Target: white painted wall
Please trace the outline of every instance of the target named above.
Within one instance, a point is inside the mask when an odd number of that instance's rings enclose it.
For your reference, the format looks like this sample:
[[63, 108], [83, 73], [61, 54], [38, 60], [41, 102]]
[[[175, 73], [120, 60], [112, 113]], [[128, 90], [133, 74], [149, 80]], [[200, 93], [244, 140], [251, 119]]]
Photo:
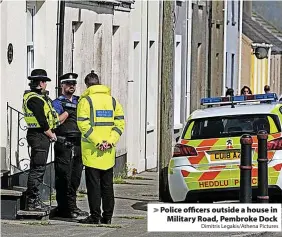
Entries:
[[[22, 101], [24, 90], [28, 89], [27, 70], [27, 22], [26, 1], [9, 1], [5, 0], [0, 3], [1, 9], [1, 50], [5, 51], [1, 55], [1, 111], [4, 111], [1, 114], [1, 147], [6, 147], [10, 143], [7, 140], [7, 129], [6, 120], [7, 122], [6, 106], [7, 102], [15, 109], [22, 111]], [[57, 3], [54, 1], [46, 1], [41, 4], [37, 4], [37, 11], [34, 17], [34, 32], [35, 68], [45, 68], [52, 81], [47, 88], [50, 92], [50, 96], [54, 98], [55, 94], [56, 56], [56, 39]], [[12, 164], [16, 165], [17, 149], [17, 118], [13, 117], [13, 121], [12, 140], [12, 150], [11, 154], [12, 160]], [[14, 58], [11, 64], [8, 64], [6, 51], [9, 43], [13, 43], [14, 53]], [[19, 146], [21, 156], [18, 159], [28, 158], [26, 141], [22, 140], [25, 146]], [[25, 132], [20, 131], [19, 138], [25, 137]], [[21, 168], [25, 168], [25, 164], [30, 162], [24, 161], [20, 165]], [[1, 161], [7, 159], [1, 154]], [[16, 116], [17, 114], [13, 112], [13, 116]], [[22, 120], [21, 124], [23, 127], [24, 123]]]
[[147, 52], [147, 86], [147, 105], [146, 112], [147, 110], [146, 121], [146, 154], [145, 156], [146, 160], [145, 165], [145, 169], [151, 169], [157, 167], [157, 143], [158, 135], [157, 131], [158, 111], [158, 68], [159, 64], [158, 60], [159, 50], [159, 1], [147, 1], [148, 13], [148, 29]]
[[[72, 21], [83, 21], [75, 32], [74, 69], [79, 75], [78, 95], [85, 89], [84, 78], [93, 68], [100, 75], [103, 83], [112, 87], [112, 92], [124, 107], [126, 118], [126, 131], [119, 144], [118, 155], [125, 154], [128, 147], [128, 162], [129, 168], [137, 168], [139, 173], [147, 168], [157, 167], [157, 105], [158, 79], [159, 19], [159, 1], [136, 1], [131, 12], [115, 11], [113, 15], [109, 9], [106, 14], [85, 9], [81, 10], [69, 7], [66, 8], [65, 25], [64, 56], [64, 72], [71, 71], [71, 51]], [[5, 53], [1, 54], [1, 77], [6, 79], [1, 81], [1, 109], [5, 111], [7, 102], [16, 109], [21, 111], [23, 91], [28, 89], [27, 70], [27, 17], [25, 1], [8, 1], [4, 0], [1, 4], [1, 22], [7, 22], [1, 26], [1, 49], [6, 49], [10, 41], [14, 47], [14, 59], [12, 63], [8, 64]], [[44, 68], [52, 80], [47, 87], [53, 100], [56, 95], [56, 71], [57, 1], [44, 1], [39, 4], [34, 18], [34, 68]], [[5, 148], [8, 144], [5, 137], [7, 113], [1, 113], [1, 147]], [[24, 158], [28, 158], [26, 146], [24, 151], [20, 151]], [[102, 24], [98, 31], [94, 34], [95, 24]], [[13, 162], [15, 165], [15, 147], [12, 151]], [[118, 27], [116, 32], [113, 36], [113, 25]], [[16, 147], [16, 137], [11, 144]], [[21, 136], [25, 136], [24, 132]]]
[[174, 70], [174, 118], [174, 129], [178, 129], [182, 128], [181, 120], [180, 116], [181, 112], [180, 113], [181, 107], [181, 86], [182, 88], [181, 78], [182, 54], [182, 39], [181, 35], [176, 35], [175, 38], [175, 51]]
[[190, 109], [191, 89], [190, 84], [191, 86], [191, 59], [192, 33], [192, 10], [193, 12], [192, 5], [192, 0], [188, 0], [187, 3], [187, 62], [186, 71], [187, 69], [186, 78], [186, 118], [188, 118], [190, 114]]
[[240, 42], [240, 31], [242, 18], [240, 15], [240, 11], [239, 7], [241, 8], [243, 4], [241, 0], [225, 0], [225, 7], [226, 5], [225, 14], [225, 44], [224, 67], [224, 76], [223, 91], [225, 95], [226, 87], [234, 89], [234, 94], [239, 93], [238, 89], [239, 79], [239, 64]]
[[155, 168], [157, 165], [157, 112], [158, 70], [159, 26], [159, 1], [136, 1], [130, 14], [130, 18], [129, 63], [128, 98], [128, 103], [127, 107], [128, 111], [128, 128], [127, 132], [128, 162], [131, 169], [136, 168], [139, 173], [146, 169]]

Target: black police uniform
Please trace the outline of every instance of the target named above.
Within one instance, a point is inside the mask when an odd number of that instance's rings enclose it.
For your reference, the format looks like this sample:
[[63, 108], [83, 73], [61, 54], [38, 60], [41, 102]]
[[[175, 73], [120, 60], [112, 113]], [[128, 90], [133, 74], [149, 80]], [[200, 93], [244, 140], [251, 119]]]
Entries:
[[[40, 198], [39, 189], [40, 186], [43, 182], [43, 177], [45, 172], [47, 159], [50, 146], [50, 140], [47, 135], [43, 132], [49, 130], [49, 126], [43, 109], [44, 105], [43, 101], [38, 98], [34, 97], [29, 99], [27, 103], [27, 107], [32, 111], [38, 122], [41, 128], [28, 128], [26, 137], [28, 144], [31, 148], [30, 163], [30, 168], [28, 176], [26, 196], [27, 198], [27, 210], [34, 211], [45, 211], [50, 208], [42, 202]], [[28, 77], [29, 80], [36, 81], [51, 81], [51, 79], [47, 77], [46, 71], [42, 69], [36, 69], [31, 72], [31, 76]], [[42, 95], [41, 89], [30, 88], [32, 89], [28, 92], [32, 91], [40, 95]], [[46, 95], [44, 98], [47, 100], [50, 98]]]
[[[62, 95], [52, 102], [54, 109], [60, 114], [67, 111], [69, 115], [67, 119], [55, 130], [58, 140], [55, 144], [54, 148], [55, 152], [55, 182], [57, 206], [57, 216], [69, 218], [75, 218], [79, 215], [82, 216], [89, 214], [79, 209], [76, 204], [76, 193], [80, 184], [81, 176], [83, 168], [81, 152], [81, 135], [76, 122], [77, 118], [76, 113], [76, 108], [79, 97], [74, 95], [73, 96], [71, 101]], [[60, 76], [61, 83], [71, 82], [76, 83], [77, 74], [73, 73], [68, 73]]]

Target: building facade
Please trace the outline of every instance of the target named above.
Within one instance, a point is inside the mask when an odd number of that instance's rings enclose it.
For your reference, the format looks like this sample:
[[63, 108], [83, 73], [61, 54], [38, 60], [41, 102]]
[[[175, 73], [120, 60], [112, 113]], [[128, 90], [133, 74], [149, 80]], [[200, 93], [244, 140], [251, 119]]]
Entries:
[[159, 7], [160, 1], [135, 1], [130, 17], [130, 26], [129, 51], [130, 56], [129, 67], [128, 90], [128, 102], [127, 107], [128, 113], [127, 136], [128, 140], [127, 144], [128, 150], [128, 165], [130, 170], [136, 169], [139, 172], [157, 167], [157, 159], [158, 119], [158, 104], [159, 82], [159, 28], [160, 16]]
[[197, 2], [192, 2], [192, 25], [191, 48], [191, 69], [190, 92], [190, 111], [192, 112], [200, 107], [200, 99], [210, 94], [210, 86], [208, 82], [209, 66], [209, 50], [210, 46], [209, 42], [209, 29], [210, 5], [211, 1], [201, 1]]
[[[127, 105], [128, 97], [127, 92], [129, 76], [129, 45], [128, 47], [130, 29], [129, 25], [131, 6], [130, 2], [121, 6], [115, 3], [102, 4], [98, 2], [71, 1], [66, 3], [64, 26], [64, 43], [63, 73], [74, 72], [79, 74], [76, 94], [80, 95], [86, 88], [84, 81], [85, 76], [93, 70], [100, 76], [101, 83], [111, 88], [111, 93], [123, 106], [127, 125], [128, 123], [128, 116]], [[121, 138], [117, 146], [116, 171], [120, 173], [126, 164], [127, 148], [126, 134], [127, 128], [126, 125], [125, 133]]]
[[192, 23], [192, 1], [176, 1], [175, 11], [176, 15], [175, 30], [175, 58], [174, 63], [175, 67], [174, 74], [174, 127], [175, 139], [179, 136], [186, 121], [190, 113], [190, 101], [191, 93], [190, 89], [191, 75], [191, 53]]
[[[126, 128], [117, 148], [115, 173], [126, 172], [131, 175], [133, 171], [141, 172], [148, 169], [157, 168], [158, 116], [159, 83], [160, 69], [159, 61], [160, 37], [160, 7], [161, 1], [102, 1], [68, 1], [65, 5], [64, 21], [59, 24], [60, 18], [59, 10], [60, 6], [60, 1], [23, 1], [17, 2], [4, 0], [0, 3], [1, 11], [1, 21], [8, 24], [2, 24], [1, 33], [1, 50], [5, 52], [1, 54], [1, 78], [8, 78], [1, 81], [1, 109], [8, 112], [1, 114], [1, 157], [2, 167], [9, 169], [12, 162], [14, 173], [29, 169], [29, 155], [25, 138], [26, 132], [25, 125], [22, 115], [22, 100], [23, 92], [29, 88], [27, 77], [34, 68], [44, 68], [52, 80], [48, 85], [50, 99], [55, 99], [58, 94], [58, 64], [59, 26], [63, 28], [63, 56], [62, 73], [74, 72], [79, 74], [76, 94], [80, 95], [85, 89], [84, 78], [93, 69], [100, 77], [102, 83], [110, 87], [113, 95], [120, 101], [124, 109], [126, 120]], [[11, 42], [13, 49], [12, 62], [7, 59], [8, 48]], [[48, 163], [52, 162], [54, 158], [51, 147], [49, 155]], [[9, 58], [11, 58], [11, 50], [9, 50]], [[180, 58], [184, 55], [181, 51]], [[186, 44], [185, 38], [182, 44]]]
[[[244, 6], [243, 23], [243, 34], [242, 41], [243, 47], [242, 58], [241, 85], [249, 85], [253, 93], [264, 93], [264, 85], [270, 85], [272, 91], [281, 94], [281, 66], [282, 44], [282, 39], [279, 35], [279, 31], [265, 20], [257, 13], [253, 11], [251, 3], [247, 2]], [[268, 51], [266, 56], [262, 59], [258, 58], [255, 53], [258, 47], [264, 48]]]
[[[6, 22], [1, 28], [1, 53], [1, 78], [8, 78], [1, 81], [1, 109], [8, 112], [1, 114], [1, 161], [2, 169], [11, 169], [11, 173], [20, 172], [29, 169], [29, 158], [27, 142], [25, 138], [26, 130], [22, 114], [22, 99], [24, 91], [29, 89], [27, 77], [34, 68], [44, 68], [52, 80], [47, 87], [51, 99], [55, 99], [58, 93], [57, 68], [58, 27], [59, 17], [58, 11], [59, 7], [59, 1], [2, 1], [0, 5], [1, 9], [1, 22]], [[79, 81], [76, 94], [80, 95], [85, 88], [83, 78], [93, 69], [100, 75], [102, 83], [110, 87], [113, 95], [120, 101], [124, 108], [128, 126], [130, 122], [127, 110], [129, 74], [129, 54], [130, 48], [128, 44], [130, 36], [130, 22], [131, 0], [124, 3], [115, 1], [104, 3], [92, 2], [86, 3], [73, 1], [66, 4], [65, 10], [64, 25], [63, 73], [74, 71], [79, 74]], [[126, 130], [117, 148], [117, 171], [120, 172], [126, 165], [127, 145]], [[54, 158], [51, 147], [48, 162], [52, 162]]]
[[0, 2], [1, 20], [1, 77], [6, 79], [1, 81], [1, 112], [1, 142], [1, 161], [2, 169], [12, 169], [11, 172], [17, 171], [17, 167], [21, 169], [26, 169], [29, 164], [29, 158], [27, 150], [27, 143], [25, 139], [25, 125], [20, 113], [22, 110], [22, 101], [24, 90], [29, 89], [27, 77], [33, 68], [44, 68], [52, 80], [48, 85], [47, 89], [49, 90], [51, 99], [55, 97], [56, 75], [56, 34], [57, 12], [57, 2], [53, 1], [40, 2], [38, 1], [4, 1]]
[[241, 62], [241, 46], [242, 24], [242, 16], [243, 2], [242, 0], [238, 1], [226, 1], [225, 2], [225, 12], [224, 10], [225, 15], [224, 20], [225, 18], [225, 30], [224, 34], [225, 42], [224, 49], [225, 47], [224, 64], [224, 71], [223, 78], [224, 76], [222, 92], [224, 96], [226, 88], [233, 88], [235, 94], [238, 94], [240, 90], [240, 84], [239, 82]]

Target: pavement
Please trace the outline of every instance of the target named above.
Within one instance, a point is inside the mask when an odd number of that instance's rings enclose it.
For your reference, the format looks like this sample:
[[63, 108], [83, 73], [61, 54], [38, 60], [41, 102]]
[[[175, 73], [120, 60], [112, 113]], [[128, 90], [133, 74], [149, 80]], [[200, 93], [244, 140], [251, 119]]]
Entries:
[[[115, 236], [120, 237], [137, 237], [141, 236], [145, 237], [149, 236], [162, 237], [179, 237], [183, 236], [196, 237], [245, 237], [249, 236], [272, 237], [282, 236], [282, 233], [256, 232], [257, 233], [231, 232], [189, 232], [183, 233], [147, 232], [147, 203], [158, 203], [158, 176], [157, 172], [143, 172], [145, 173], [137, 174], [135, 179], [126, 179], [124, 184], [114, 184], [115, 194], [115, 207], [114, 216], [112, 221], [112, 225], [90, 225], [80, 224], [77, 220], [65, 219], [53, 219], [40, 221], [30, 220], [1, 220], [1, 237], [8, 237], [26, 236], [33, 237], [55, 237], [70, 236], [83, 237], [87, 236], [106, 237], [111, 237]], [[83, 210], [88, 211], [88, 202], [86, 196], [80, 196], [78, 199], [78, 206]], [[51, 204], [56, 206], [55, 202]]]

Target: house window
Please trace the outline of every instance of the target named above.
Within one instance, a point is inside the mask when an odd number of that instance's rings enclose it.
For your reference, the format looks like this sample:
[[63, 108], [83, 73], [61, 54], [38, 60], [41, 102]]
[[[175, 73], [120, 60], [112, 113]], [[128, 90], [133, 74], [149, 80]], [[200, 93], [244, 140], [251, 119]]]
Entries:
[[27, 12], [26, 10], [27, 15], [26, 20], [27, 18], [27, 30], [26, 34], [27, 50], [27, 76], [29, 76], [34, 67], [34, 22], [35, 8], [36, 7], [31, 4], [27, 5]]

